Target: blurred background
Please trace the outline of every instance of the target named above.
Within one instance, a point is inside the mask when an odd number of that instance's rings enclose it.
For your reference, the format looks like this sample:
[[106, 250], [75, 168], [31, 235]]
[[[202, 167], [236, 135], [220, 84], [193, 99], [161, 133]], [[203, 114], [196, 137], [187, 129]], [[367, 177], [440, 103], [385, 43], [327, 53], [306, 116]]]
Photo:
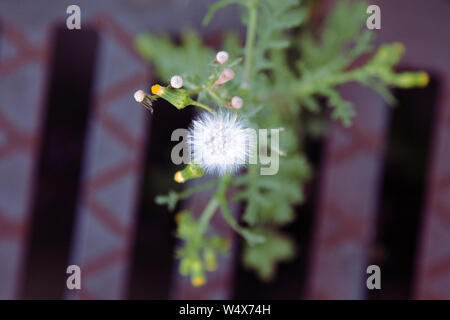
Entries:
[[[425, 89], [393, 91], [399, 103], [395, 108], [388, 107], [372, 90], [348, 84], [341, 89], [345, 98], [354, 102], [357, 112], [353, 127], [345, 130], [339, 123], [329, 122], [326, 137], [309, 141], [307, 151], [317, 174], [308, 187], [308, 201], [297, 209], [297, 219], [285, 230], [297, 240], [298, 258], [281, 265], [273, 282], [263, 283], [239, 264], [241, 241], [219, 220], [212, 221], [217, 232], [233, 237], [232, 252], [220, 262], [219, 270], [208, 275], [207, 285], [193, 289], [187, 280], [178, 275], [174, 252], [175, 246], [173, 213], [153, 203], [154, 196], [171, 188], [174, 169], [170, 163], [170, 136], [173, 129], [187, 126], [192, 116], [189, 110], [179, 112], [159, 101], [153, 116], [133, 100], [136, 89], [147, 89], [156, 80], [152, 75], [152, 66], [135, 54], [132, 41], [138, 32], [169, 33], [176, 39], [184, 28], [193, 28], [202, 34], [205, 42], [219, 50], [222, 30], [231, 28], [243, 34], [237, 8], [232, 6], [217, 15], [210, 26], [201, 29], [201, 21], [211, 0], [50, 1], [0, 0], [0, 299], [378, 299], [450, 299], [450, 37], [450, 0], [373, 0], [381, 9], [381, 30], [375, 30], [378, 42], [403, 42], [407, 48], [399, 70], [426, 70], [432, 80]], [[80, 265], [82, 272], [82, 290], [66, 290], [66, 267], [71, 264]], [[368, 290], [366, 268], [373, 263], [381, 267], [381, 290]], [[68, 30], [66, 9], [71, 3], [81, 7], [81, 30]], [[332, 7], [335, 1], [317, 1], [318, 20]], [[187, 205], [202, 207], [207, 199], [198, 196]]]

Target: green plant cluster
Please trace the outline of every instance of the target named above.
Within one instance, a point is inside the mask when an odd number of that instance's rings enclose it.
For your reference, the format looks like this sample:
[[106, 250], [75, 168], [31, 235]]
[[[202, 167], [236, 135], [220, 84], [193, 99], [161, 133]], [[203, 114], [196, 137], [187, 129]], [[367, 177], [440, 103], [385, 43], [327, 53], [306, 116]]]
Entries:
[[[367, 3], [363, 1], [339, 1], [320, 28], [312, 19], [312, 11], [318, 2], [294, 0], [219, 0], [211, 6], [204, 23], [209, 23], [220, 9], [232, 4], [241, 7], [242, 23], [246, 26], [245, 47], [241, 47], [239, 35], [232, 32], [225, 33], [222, 48], [230, 54], [231, 60], [224, 64], [213, 63], [215, 52], [203, 44], [196, 32], [190, 31], [183, 33], [180, 44], [175, 44], [169, 36], [142, 34], [136, 38], [136, 50], [153, 64], [160, 78], [169, 80], [175, 74], [182, 75], [184, 82], [184, 89], [171, 89], [170, 94], [178, 92], [189, 101], [176, 107], [191, 105], [229, 109], [232, 96], [240, 96], [244, 102], [243, 107], [236, 111], [239, 117], [243, 117], [255, 128], [280, 128], [280, 150], [269, 150], [280, 154], [279, 172], [272, 176], [259, 175], [260, 165], [249, 165], [244, 173], [232, 177], [227, 175], [188, 187], [180, 192], [171, 191], [156, 198], [156, 202], [174, 210], [178, 202], [202, 191], [215, 189], [210, 201], [197, 220], [188, 209], [177, 214], [177, 236], [184, 241], [184, 246], [176, 252], [180, 262], [180, 273], [191, 277], [192, 284], [198, 286], [206, 282], [205, 272], [217, 268], [217, 255], [226, 252], [229, 241], [211, 233], [209, 226], [210, 219], [219, 209], [225, 221], [246, 240], [242, 260], [245, 266], [256, 271], [262, 280], [272, 280], [278, 263], [291, 259], [295, 253], [294, 242], [279, 229], [295, 220], [294, 206], [302, 203], [305, 199], [304, 187], [312, 175], [312, 169], [304, 152], [304, 137], [323, 132], [324, 100], [331, 109], [331, 117], [349, 126], [355, 113], [354, 106], [339, 95], [339, 86], [353, 81], [374, 89], [390, 103], [395, 102], [389, 90], [390, 86], [406, 88], [426, 85], [429, 77], [423, 72], [396, 73], [393, 68], [401, 59], [404, 49], [400, 43], [386, 44], [373, 48], [374, 32], [365, 29]], [[235, 71], [235, 79], [217, 87], [213, 85], [226, 67]], [[241, 223], [230, 209], [230, 201], [246, 204]], [[151, 99], [164, 98], [164, 91], [155, 91]], [[227, 195], [228, 189], [234, 189], [234, 196], [230, 199]]]

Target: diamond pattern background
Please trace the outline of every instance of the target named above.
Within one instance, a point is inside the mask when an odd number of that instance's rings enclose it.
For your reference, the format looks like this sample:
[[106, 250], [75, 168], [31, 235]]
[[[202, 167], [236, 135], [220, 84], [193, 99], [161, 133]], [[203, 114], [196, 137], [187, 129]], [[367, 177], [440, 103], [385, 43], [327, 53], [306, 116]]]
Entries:
[[97, 145], [91, 148], [86, 159], [86, 172], [83, 183], [85, 192], [80, 206], [79, 223], [75, 238], [75, 250], [71, 262], [80, 266], [83, 273], [84, 289], [67, 294], [72, 298], [96, 299], [115, 299], [124, 298], [130, 247], [134, 232], [136, 203], [142, 163], [147, 125], [151, 117], [141, 108], [137, 108], [129, 93], [145, 86], [148, 77], [144, 63], [134, 56], [132, 49], [132, 39], [116, 21], [104, 13], [95, 18], [95, 24], [101, 36], [101, 47], [99, 69], [100, 74], [96, 99], [95, 115], [92, 121], [91, 142], [100, 141]]
[[[327, 299], [364, 299], [368, 295], [365, 285], [368, 250], [373, 240], [376, 195], [385, 131], [386, 112], [373, 94], [360, 88], [355, 90], [348, 86], [343, 92], [355, 103], [357, 114], [354, 128], [346, 131], [338, 125], [332, 126], [326, 152], [326, 161], [322, 179], [316, 230], [313, 242], [313, 254], [308, 297]], [[382, 7], [382, 28], [377, 35], [380, 42], [393, 42], [399, 40], [405, 44], [406, 53], [401, 65], [434, 72], [439, 76], [442, 93], [438, 100], [438, 110], [433, 139], [432, 163], [428, 173], [426, 189], [428, 195], [427, 204], [423, 213], [424, 221], [419, 229], [422, 230], [421, 245], [421, 252], [418, 256], [415, 282], [416, 286], [415, 298], [429, 298], [450, 299], [450, 194], [449, 190], [450, 154], [450, 70], [441, 68], [450, 61], [450, 48], [446, 33], [442, 31], [450, 29], [450, 23], [446, 13], [450, 8], [449, 3], [444, 1], [426, 2], [416, 2], [412, 6], [410, 1], [404, 0], [393, 1], [380, 0], [372, 2]], [[433, 24], [417, 23], [417, 12], [422, 12], [422, 19], [432, 20]]]
[[363, 288], [367, 257], [370, 243], [373, 237], [372, 230], [376, 213], [375, 205], [382, 158], [382, 144], [386, 128], [387, 118], [387, 108], [376, 94], [369, 90], [351, 85], [347, 85], [342, 91], [343, 96], [348, 100], [356, 102], [357, 114], [353, 125], [350, 129], [344, 128], [338, 124], [332, 125], [325, 152], [326, 156], [320, 186], [319, 208], [317, 214], [316, 230], [313, 234], [313, 245], [312, 256], [307, 297], [311, 299], [362, 299], [364, 295]]
[[[148, 87], [150, 78], [145, 64], [132, 51], [132, 36], [152, 25], [152, 32], [172, 31], [184, 21], [200, 21], [203, 13], [196, 10], [182, 10], [171, 2], [153, 0], [150, 4], [121, 2], [110, 4], [80, 0], [82, 21], [99, 32], [100, 42], [95, 87], [95, 111], [90, 121], [85, 154], [81, 201], [78, 208], [70, 261], [82, 267], [83, 289], [79, 292], [66, 292], [66, 299], [114, 299], [125, 298], [131, 247], [134, 236], [136, 203], [141, 176], [146, 135], [152, 117], [142, 108], [137, 107], [131, 95], [136, 89]], [[40, 137], [48, 57], [51, 47], [47, 38], [52, 24], [65, 22], [65, 3], [59, 3], [42, 10], [41, 6], [32, 3], [23, 13], [13, 0], [0, 2], [0, 285], [0, 299], [18, 298], [30, 218], [30, 202]], [[361, 299], [366, 297], [364, 276], [369, 248], [373, 240], [376, 198], [387, 117], [386, 109], [380, 99], [369, 90], [348, 86], [342, 89], [345, 96], [356, 103], [358, 114], [353, 127], [347, 130], [337, 124], [333, 125], [327, 145], [325, 169], [322, 175], [320, 201], [314, 237], [307, 298], [343, 299]], [[448, 16], [449, 2], [444, 0], [416, 2], [413, 7], [408, 0], [374, 0], [382, 9], [382, 30], [378, 31], [380, 40], [390, 42], [401, 39], [407, 48], [403, 65], [438, 73], [441, 86], [433, 140], [431, 163], [427, 184], [427, 199], [421, 227], [420, 253], [416, 262], [415, 298], [450, 299], [450, 70], [441, 68], [450, 62], [450, 53], [446, 30], [450, 29]], [[187, 299], [230, 298], [235, 259], [223, 260], [217, 273], [210, 275], [208, 284], [200, 289], [194, 289], [174, 271], [172, 298]], [[198, 197], [189, 204], [199, 212], [205, 205], [205, 198]], [[225, 233], [229, 231], [219, 216], [213, 222], [214, 228]], [[173, 6], [180, 17], [176, 24], [165, 18]], [[433, 23], [417, 23], [417, 10], [423, 13], [422, 19]]]
[[41, 123], [42, 95], [44, 84], [43, 80], [46, 68], [45, 50], [43, 45], [35, 44], [20, 28], [15, 22], [7, 19], [0, 14], [1, 33], [0, 72], [0, 181], [1, 189], [0, 200], [0, 299], [11, 299], [17, 296], [18, 286], [23, 258], [29, 220], [29, 209], [31, 197], [31, 184], [36, 163], [36, 157]]

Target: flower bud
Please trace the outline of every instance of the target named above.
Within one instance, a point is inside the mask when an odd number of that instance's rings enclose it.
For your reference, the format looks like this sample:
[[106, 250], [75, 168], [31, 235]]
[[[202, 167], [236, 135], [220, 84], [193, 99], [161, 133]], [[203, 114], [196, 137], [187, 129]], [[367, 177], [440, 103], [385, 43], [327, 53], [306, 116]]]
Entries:
[[242, 98], [238, 97], [239, 96], [234, 96], [231, 100], [231, 106], [236, 109], [238, 109], [242, 108], [243, 104], [243, 102]]
[[185, 209], [180, 211], [175, 214], [174, 219], [177, 224], [179, 224], [187, 217], [189, 217], [190, 213], [190, 211]]
[[219, 85], [223, 84], [235, 78], [235, 74], [233, 70], [229, 68], [225, 68], [220, 75], [218, 79], [214, 84], [214, 87], [218, 89]]
[[395, 77], [394, 85], [404, 88], [409, 88], [418, 86], [419, 87], [425, 87], [429, 82], [429, 77], [427, 73], [423, 72], [405, 72], [400, 74]]
[[144, 91], [143, 90], [139, 90], [135, 92], [134, 95], [135, 100], [139, 103], [142, 103], [144, 101], [145, 97], [146, 96]]
[[183, 87], [183, 81], [182, 77], [178, 75], [175, 75], [171, 77], [170, 84], [172, 87], [178, 89]]
[[183, 170], [176, 172], [175, 177], [174, 175], [174, 180], [179, 183], [183, 183], [188, 180], [191, 179], [201, 177], [204, 175], [204, 170], [195, 164], [190, 163], [192, 164], [187, 165]]
[[219, 51], [216, 55], [216, 62], [220, 63], [218, 64], [223, 64], [227, 62], [229, 58], [229, 56], [228, 52], [224, 51]]
[[201, 261], [198, 259], [194, 259], [191, 263], [190, 267], [191, 273], [191, 281], [192, 285], [196, 287], [201, 286], [206, 283], [206, 277], [205, 279], [203, 267]]
[[148, 109], [153, 113], [152, 103], [153, 101], [152, 97], [148, 95], [142, 90], [139, 90], [134, 93], [134, 98], [137, 102], [141, 104]]
[[398, 63], [403, 55], [405, 51], [404, 45], [400, 43], [393, 43], [391, 44], [385, 44], [380, 46], [374, 56], [373, 61], [376, 64], [383, 64], [394, 65]]
[[208, 271], [213, 271], [217, 269], [217, 257], [213, 249], [205, 249], [204, 253], [205, 269]]
[[153, 94], [159, 96], [169, 102], [173, 105], [178, 109], [182, 109], [189, 105], [193, 102], [189, 95], [187, 91], [183, 89], [174, 89], [161, 86], [158, 84], [152, 86], [151, 90]]
[[214, 236], [211, 240], [211, 245], [215, 248], [221, 251], [226, 251], [230, 249], [231, 245], [230, 241], [228, 239], [218, 236]]
[[200, 275], [192, 276], [191, 278], [191, 282], [194, 287], [198, 287], [204, 285], [206, 283], [206, 279], [204, 275], [202, 274]]
[[188, 257], [181, 259], [179, 266], [179, 270], [180, 274], [184, 275], [185, 276], [189, 274], [191, 270], [192, 261], [193, 260]]
[[186, 239], [190, 238], [197, 233], [197, 230], [198, 226], [190, 211], [188, 210], [182, 210], [182, 211], [176, 214], [175, 216], [175, 220], [177, 224], [177, 236], [180, 238]]

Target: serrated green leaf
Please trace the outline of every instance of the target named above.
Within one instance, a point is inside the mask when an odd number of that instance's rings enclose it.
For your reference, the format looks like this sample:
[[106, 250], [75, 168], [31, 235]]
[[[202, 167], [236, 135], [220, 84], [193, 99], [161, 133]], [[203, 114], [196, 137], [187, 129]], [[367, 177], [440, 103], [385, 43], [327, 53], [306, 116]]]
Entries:
[[286, 236], [280, 233], [272, 231], [266, 231], [265, 236], [267, 240], [263, 243], [257, 245], [249, 246], [250, 245], [245, 246], [243, 256], [243, 262], [246, 267], [255, 270], [260, 278], [265, 281], [271, 280], [274, 276], [276, 267], [278, 263], [286, 261], [294, 257], [295, 249], [293, 242]]

